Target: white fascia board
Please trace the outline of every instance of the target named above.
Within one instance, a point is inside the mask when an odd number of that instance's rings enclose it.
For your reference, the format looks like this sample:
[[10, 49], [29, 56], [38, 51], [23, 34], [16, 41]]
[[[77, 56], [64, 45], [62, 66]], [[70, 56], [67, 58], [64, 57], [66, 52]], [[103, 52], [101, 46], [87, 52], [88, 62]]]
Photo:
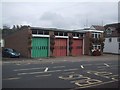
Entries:
[[68, 36], [55, 36], [55, 38], [68, 38]]
[[98, 32], [103, 33], [105, 31], [95, 30], [83, 30], [86, 32]]
[[78, 39], [80, 37], [73, 37], [74, 39]]
[[44, 35], [32, 34], [32, 37], [51, 37], [48, 35]]

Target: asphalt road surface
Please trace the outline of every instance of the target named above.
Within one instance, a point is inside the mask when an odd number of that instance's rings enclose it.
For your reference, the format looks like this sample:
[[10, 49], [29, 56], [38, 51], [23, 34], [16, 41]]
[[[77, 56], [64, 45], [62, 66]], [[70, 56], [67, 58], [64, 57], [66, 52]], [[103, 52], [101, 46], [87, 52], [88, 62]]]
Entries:
[[111, 60], [107, 61], [101, 60], [103, 61], [97, 60], [99, 61], [90, 61], [68, 62], [66, 61], [62, 62], [36, 63], [27, 63], [29, 64], [23, 63], [20, 64], [16, 63], [3, 63], [2, 70], [2, 88], [64, 88], [72, 90], [84, 88], [118, 88], [118, 81], [119, 77], [118, 72], [118, 60]]

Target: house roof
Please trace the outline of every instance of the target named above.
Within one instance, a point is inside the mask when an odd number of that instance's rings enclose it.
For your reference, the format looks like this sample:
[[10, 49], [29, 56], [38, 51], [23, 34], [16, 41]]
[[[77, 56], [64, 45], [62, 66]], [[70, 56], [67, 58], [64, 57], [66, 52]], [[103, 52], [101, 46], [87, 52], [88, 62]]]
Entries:
[[94, 25], [90, 26], [95, 28], [95, 30], [99, 30], [104, 31], [105, 30], [104, 26], [96, 25]]
[[115, 27], [110, 27], [106, 28], [109, 29], [113, 31], [117, 30], [116, 29]]
[[114, 29], [120, 28], [120, 23], [115, 23], [111, 24], [108, 24], [104, 26], [106, 30], [108, 27], [116, 28]]
[[106, 33], [106, 37], [118, 37], [120, 34], [120, 23], [115, 23], [111, 24], [108, 24], [104, 26], [106, 30], [108, 29], [112, 30], [112, 34], [111, 35], [107, 35]]

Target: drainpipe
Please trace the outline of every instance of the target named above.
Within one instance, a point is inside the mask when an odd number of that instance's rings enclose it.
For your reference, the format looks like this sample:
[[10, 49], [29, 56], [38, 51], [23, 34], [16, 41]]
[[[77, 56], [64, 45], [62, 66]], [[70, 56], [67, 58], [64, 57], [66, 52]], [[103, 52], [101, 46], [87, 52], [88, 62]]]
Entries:
[[68, 35], [67, 44], [67, 56], [69, 56], [69, 37]]
[[84, 54], [84, 34], [83, 36], [83, 56]]
[[49, 39], [48, 46], [49, 50], [48, 48], [48, 57], [52, 56], [51, 55], [50, 46], [50, 36], [49, 34]]

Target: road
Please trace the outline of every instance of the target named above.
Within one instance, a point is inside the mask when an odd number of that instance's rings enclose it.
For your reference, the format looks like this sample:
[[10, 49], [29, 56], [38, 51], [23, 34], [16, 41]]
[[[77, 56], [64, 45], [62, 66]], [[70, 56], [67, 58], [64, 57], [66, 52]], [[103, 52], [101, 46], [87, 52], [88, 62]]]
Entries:
[[66, 88], [72, 90], [83, 88], [118, 88], [118, 81], [119, 77], [118, 72], [118, 60], [106, 60], [86, 61], [75, 61], [75, 62], [71, 60], [72, 61], [57, 62], [53, 61], [55, 62], [37, 63], [3, 63], [2, 70], [2, 88]]

